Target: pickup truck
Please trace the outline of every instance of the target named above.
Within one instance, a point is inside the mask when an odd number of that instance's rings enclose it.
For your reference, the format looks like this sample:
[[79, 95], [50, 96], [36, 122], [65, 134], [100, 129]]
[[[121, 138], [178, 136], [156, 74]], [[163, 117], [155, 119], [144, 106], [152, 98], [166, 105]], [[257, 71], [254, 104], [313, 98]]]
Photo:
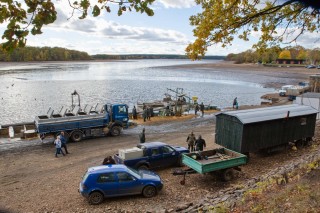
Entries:
[[189, 153], [189, 150], [187, 148], [178, 146], [172, 146], [162, 142], [151, 142], [145, 143], [138, 144], [136, 148], [130, 150], [136, 150], [136, 153], [138, 153], [137, 157], [131, 158], [130, 157], [126, 158], [120, 155], [120, 149], [118, 154], [114, 155], [114, 158], [117, 164], [124, 164], [127, 166], [137, 169], [153, 169], [163, 167], [167, 167], [176, 165], [178, 166], [182, 166], [182, 153]]

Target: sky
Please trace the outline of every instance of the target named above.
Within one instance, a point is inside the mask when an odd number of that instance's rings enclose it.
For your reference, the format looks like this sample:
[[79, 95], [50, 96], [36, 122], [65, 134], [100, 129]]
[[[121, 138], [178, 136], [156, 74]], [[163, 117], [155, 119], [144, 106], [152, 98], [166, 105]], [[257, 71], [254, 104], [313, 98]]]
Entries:
[[[34, 36], [30, 34], [27, 38], [27, 45], [41, 47], [45, 46], [54, 47], [61, 47], [81, 51], [85, 51], [91, 55], [98, 54], [175, 54], [184, 55], [186, 46], [196, 39], [192, 34], [193, 27], [189, 22], [189, 17], [201, 12], [201, 7], [195, 4], [193, 0], [156, 0], [152, 7], [155, 14], [151, 17], [144, 14], [133, 12], [127, 12], [120, 16], [117, 15], [117, 10], [115, 9], [110, 13], [102, 12], [100, 16], [96, 17], [89, 16], [82, 20], [78, 19], [79, 14], [72, 15], [72, 9], [68, 4], [68, 0], [53, 0], [58, 13], [58, 17], [55, 23], [42, 27], [42, 34]], [[259, 37], [259, 33], [254, 33], [250, 38], [249, 43], [236, 38], [230, 47], [224, 48], [218, 45], [213, 45], [209, 47], [206, 55], [226, 55], [230, 53], [238, 53], [250, 49]], [[303, 45], [307, 48], [314, 48], [315, 45], [309, 37], [319, 36], [317, 35], [305, 35], [299, 44]], [[0, 27], [0, 33], [3, 33], [5, 25], [3, 23]]]

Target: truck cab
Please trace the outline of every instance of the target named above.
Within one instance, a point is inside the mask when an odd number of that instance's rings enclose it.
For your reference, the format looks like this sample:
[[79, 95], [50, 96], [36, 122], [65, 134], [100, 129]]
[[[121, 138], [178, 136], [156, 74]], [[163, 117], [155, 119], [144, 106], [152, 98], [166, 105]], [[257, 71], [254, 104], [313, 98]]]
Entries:
[[110, 110], [109, 111], [111, 118], [111, 122], [120, 122], [122, 123], [122, 127], [124, 128], [128, 127], [129, 116], [128, 115], [128, 106], [125, 104], [114, 104], [110, 106]]

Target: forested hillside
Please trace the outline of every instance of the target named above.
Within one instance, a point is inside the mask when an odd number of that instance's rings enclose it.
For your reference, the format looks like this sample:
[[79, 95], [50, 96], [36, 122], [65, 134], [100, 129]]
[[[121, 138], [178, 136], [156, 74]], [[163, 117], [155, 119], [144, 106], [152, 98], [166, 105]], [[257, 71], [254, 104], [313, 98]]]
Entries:
[[79, 51], [56, 47], [53, 48], [49, 47], [32, 47], [18, 48], [9, 53], [4, 52], [0, 46], [0, 61], [5, 62], [17, 62], [40, 61], [62, 61], [85, 60], [90, 60], [92, 59], [90, 55], [88, 53]]

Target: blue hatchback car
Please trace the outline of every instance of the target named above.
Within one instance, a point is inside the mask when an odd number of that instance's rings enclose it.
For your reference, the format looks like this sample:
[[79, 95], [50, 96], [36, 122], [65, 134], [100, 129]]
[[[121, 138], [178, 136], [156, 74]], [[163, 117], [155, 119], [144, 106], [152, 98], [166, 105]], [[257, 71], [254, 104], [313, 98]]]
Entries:
[[87, 198], [89, 203], [95, 205], [99, 204], [103, 202], [104, 198], [108, 197], [112, 197], [130, 195], [141, 194], [145, 197], [153, 197], [163, 188], [163, 184], [161, 178], [156, 173], [149, 171], [145, 170], [141, 170], [137, 171], [124, 165], [103, 165], [89, 168], [85, 175], [84, 175], [79, 187], [79, 191], [83, 196]]

